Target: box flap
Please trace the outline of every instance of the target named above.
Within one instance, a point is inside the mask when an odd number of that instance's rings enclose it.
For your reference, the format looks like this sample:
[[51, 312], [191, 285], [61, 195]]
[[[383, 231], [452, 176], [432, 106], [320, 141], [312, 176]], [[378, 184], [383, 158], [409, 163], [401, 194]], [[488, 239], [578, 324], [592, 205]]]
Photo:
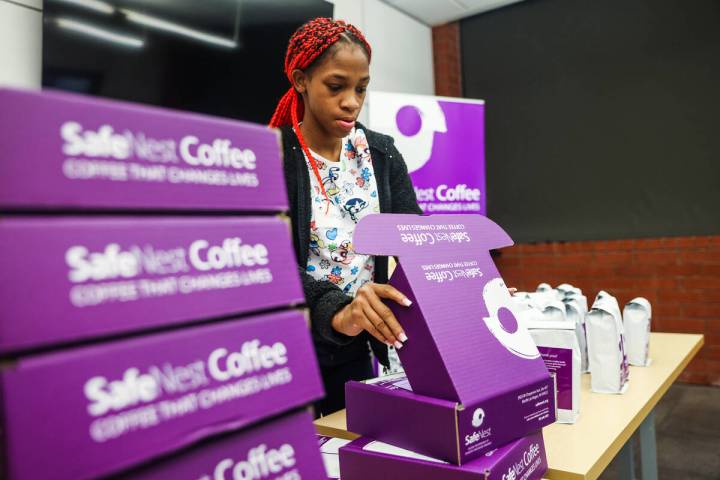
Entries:
[[500, 227], [487, 218], [479, 215], [448, 215], [428, 216], [379, 214], [367, 216], [357, 226], [354, 239], [355, 251], [367, 254], [399, 256], [399, 267], [391, 282], [414, 302], [409, 308], [390, 305], [410, 339], [398, 353], [414, 391], [421, 394], [459, 402], [468, 405], [495, 392], [501, 393], [549, 375], [529, 332], [516, 319], [519, 308], [512, 299], [490, 255], [490, 250], [512, 245], [512, 240]]

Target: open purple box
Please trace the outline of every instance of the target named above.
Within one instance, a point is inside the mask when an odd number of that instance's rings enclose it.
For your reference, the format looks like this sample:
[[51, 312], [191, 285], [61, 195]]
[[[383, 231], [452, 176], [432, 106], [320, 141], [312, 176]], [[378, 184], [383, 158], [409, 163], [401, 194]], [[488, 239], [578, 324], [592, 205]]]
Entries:
[[176, 325], [302, 303], [304, 298], [296, 270], [287, 266], [295, 264], [288, 225], [283, 219], [271, 217], [38, 217], [13, 216], [0, 218], [0, 268], [7, 280], [0, 291], [0, 354], [88, 339]]
[[410, 339], [398, 352], [412, 391], [389, 384], [374, 385], [351, 382], [346, 385], [348, 430], [458, 464], [462, 464], [506, 443], [535, 431], [555, 421], [554, 383], [529, 332], [515, 320], [517, 309], [490, 255], [490, 250], [512, 245], [510, 237], [492, 221], [480, 215], [445, 215], [429, 216], [380, 214], [365, 217], [357, 226], [354, 239], [355, 249], [360, 253], [399, 256], [398, 266], [390, 282], [413, 302], [410, 308], [388, 303]]
[[275, 212], [287, 210], [287, 198], [283, 175], [278, 133], [266, 126], [124, 102], [49, 91], [37, 92], [2, 88], [0, 92], [0, 203], [0, 209], [63, 210], [137, 210], [270, 211]]
[[278, 313], [193, 327], [40, 355], [24, 357], [3, 366], [0, 375], [3, 427], [2, 437], [7, 478], [14, 480], [33, 480], [47, 477], [49, 471], [56, 480], [101, 477], [121, 471], [153, 458], [170, 453], [217, 434], [233, 431], [261, 420], [307, 404], [322, 396], [323, 389], [305, 316], [302, 311], [285, 311]]
[[427, 457], [367, 438], [361, 437], [339, 449], [341, 480], [365, 480], [369, 478], [380, 480], [512, 480], [539, 480], [547, 470], [547, 461], [541, 432], [536, 432], [530, 435], [514, 441], [462, 466], [453, 465]]

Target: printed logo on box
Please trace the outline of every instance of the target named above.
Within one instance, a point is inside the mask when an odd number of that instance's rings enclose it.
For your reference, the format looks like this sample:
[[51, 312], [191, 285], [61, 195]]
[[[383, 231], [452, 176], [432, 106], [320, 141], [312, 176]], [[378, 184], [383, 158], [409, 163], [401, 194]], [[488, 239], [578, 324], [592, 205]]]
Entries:
[[[492, 428], [488, 428], [474, 431], [472, 433], [465, 436], [465, 446], [467, 447], [489, 438], [492, 434]], [[471, 421], [472, 426], [476, 429], [480, 429], [484, 422], [485, 418], [485, 412], [483, 408], [476, 408], [473, 413]]]
[[481, 427], [484, 421], [485, 416], [485, 412], [482, 408], [478, 408], [473, 412], [472, 423], [473, 427], [477, 428]]
[[[205, 360], [199, 359], [184, 365], [174, 365], [167, 363], [147, 367], [143, 372], [137, 367], [127, 368], [120, 379], [110, 379], [102, 375], [89, 378], [84, 386], [84, 395], [88, 401], [87, 412], [93, 417], [99, 417], [91, 423], [89, 432], [94, 441], [101, 443], [139, 429], [150, 428], [163, 422], [204, 410], [275, 387], [290, 383], [293, 377], [289, 368], [284, 366], [288, 363], [287, 348], [281, 341], [270, 345], [263, 345], [257, 338], [244, 342], [239, 350], [231, 351], [222, 347], [213, 349]], [[168, 400], [161, 400], [164, 395], [173, 397], [182, 396]]]
[[[159, 139], [148, 137], [142, 132], [132, 132], [126, 129], [118, 133], [112, 125], [103, 124], [97, 130], [87, 129], [77, 121], [66, 121], [60, 127], [59, 133], [63, 141], [62, 152], [70, 157], [64, 161], [62, 169], [65, 176], [70, 179], [90, 179], [99, 178], [117, 181], [133, 181], [223, 185], [254, 187], [259, 185], [255, 152], [250, 148], [245, 149], [235, 146], [228, 138], [216, 138], [205, 144], [195, 135], [185, 135], [181, 139], [167, 138]], [[129, 162], [133, 159], [149, 162], [153, 165]], [[230, 169], [228, 171], [210, 169]]]
[[482, 101], [384, 92], [371, 92], [369, 98], [369, 127], [392, 136], [399, 151], [403, 156], [412, 180], [418, 202], [423, 211], [427, 213], [449, 212], [456, 213], [468, 212], [485, 213], [484, 118], [484, 105]]
[[540, 445], [533, 442], [523, 454], [519, 460], [509, 467], [507, 473], [502, 474], [502, 480], [515, 480], [519, 478], [527, 478], [531, 472], [539, 467], [542, 462], [542, 458], [540, 458]]
[[[264, 266], [269, 265], [269, 250], [263, 243], [246, 244], [238, 237], [230, 237], [214, 244], [204, 239], [193, 240], [187, 247], [180, 246], [168, 249], [159, 249], [147, 244], [143, 246], [134, 245], [124, 248], [117, 243], [108, 243], [102, 251], [93, 251], [82, 245], [73, 245], [66, 251], [65, 260], [69, 269], [68, 278], [74, 284], [88, 284], [73, 286], [70, 291], [70, 302], [77, 307], [87, 307], [118, 299], [126, 301], [142, 297], [153, 297], [249, 285], [272, 282], [272, 272]], [[196, 276], [190, 275], [172, 276], [193, 272], [215, 272], [242, 268], [250, 268], [242, 273], [229, 272]], [[164, 277], [157, 280], [144, 279], [134, 283], [126, 282], [144, 274]]]
[[280, 480], [300, 480], [300, 475], [296, 470], [286, 471], [296, 466], [295, 450], [292, 445], [286, 443], [274, 449], [262, 444], [250, 449], [244, 459], [237, 461], [231, 458], [222, 459], [216, 466], [212, 475], [204, 475], [196, 480], [259, 480], [271, 477]]

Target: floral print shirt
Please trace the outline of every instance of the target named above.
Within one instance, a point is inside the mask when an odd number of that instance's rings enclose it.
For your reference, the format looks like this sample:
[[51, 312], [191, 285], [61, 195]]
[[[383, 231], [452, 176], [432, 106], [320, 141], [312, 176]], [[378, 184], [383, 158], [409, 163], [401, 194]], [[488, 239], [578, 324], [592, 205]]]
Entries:
[[366, 215], [380, 212], [376, 182], [369, 147], [363, 129], [353, 129], [348, 136], [342, 139], [342, 148], [339, 161], [330, 161], [311, 151], [317, 165], [330, 203], [323, 194], [319, 183], [306, 157], [310, 173], [312, 204], [312, 214], [308, 263], [306, 267], [308, 273], [317, 280], [326, 280], [335, 284], [347, 294], [353, 296], [360, 287], [373, 279], [374, 257], [357, 254], [354, 250], [352, 242], [353, 234], [357, 222]]

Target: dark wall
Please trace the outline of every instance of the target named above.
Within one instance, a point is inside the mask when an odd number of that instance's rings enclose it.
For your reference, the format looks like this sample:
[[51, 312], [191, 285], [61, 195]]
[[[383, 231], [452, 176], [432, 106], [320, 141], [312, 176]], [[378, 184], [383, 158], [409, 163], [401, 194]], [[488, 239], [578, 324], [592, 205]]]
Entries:
[[720, 0], [527, 0], [513, 6], [461, 21], [462, 70], [465, 96], [487, 100], [487, 163], [489, 216], [506, 228], [516, 241], [601, 239], [720, 234]]

